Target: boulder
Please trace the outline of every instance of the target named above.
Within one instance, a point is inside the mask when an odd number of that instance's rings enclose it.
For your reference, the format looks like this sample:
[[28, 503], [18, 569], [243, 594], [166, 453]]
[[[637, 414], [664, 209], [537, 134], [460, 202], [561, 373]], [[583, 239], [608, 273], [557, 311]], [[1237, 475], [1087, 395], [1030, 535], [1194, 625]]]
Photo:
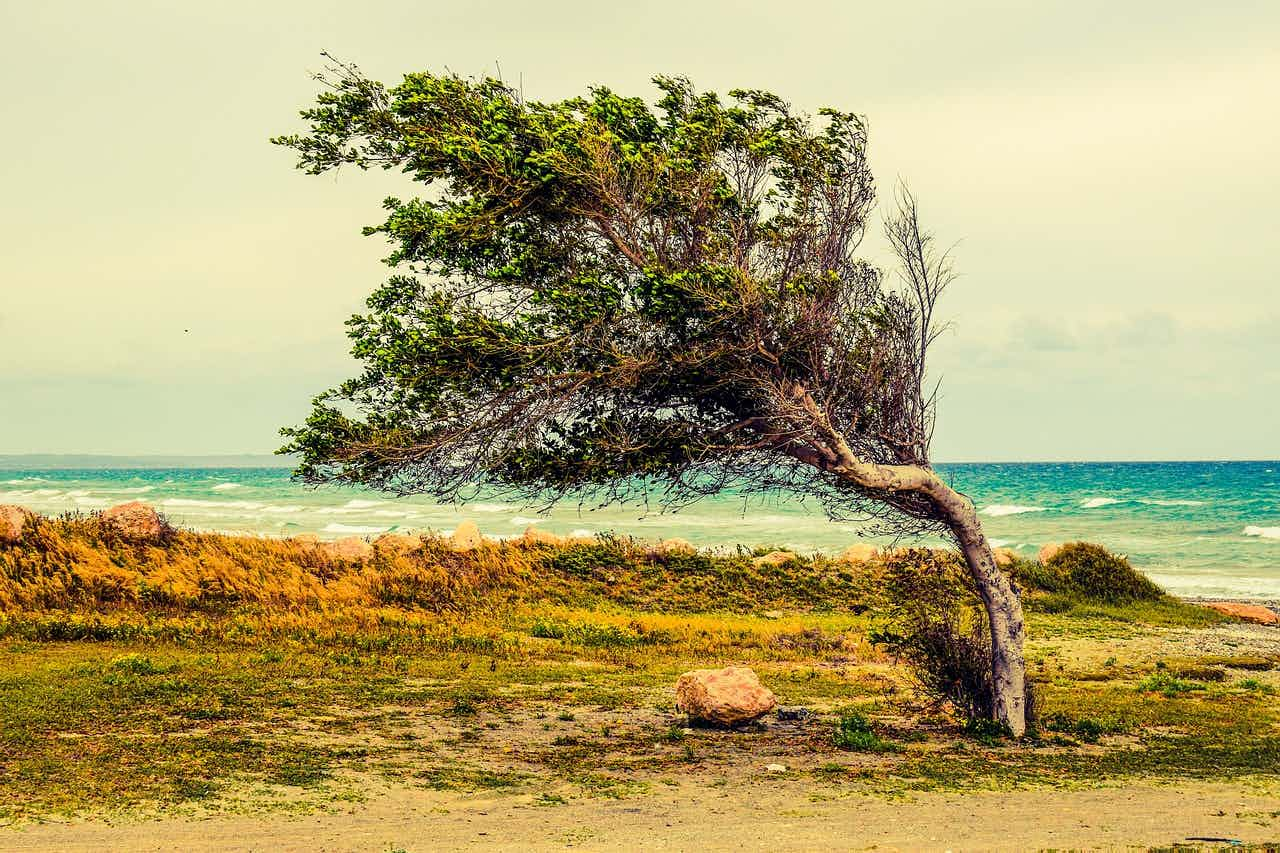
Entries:
[[1061, 551], [1064, 546], [1060, 543], [1053, 542], [1043, 545], [1039, 551], [1038, 558], [1041, 563], [1045, 563]]
[[321, 541], [317, 535], [313, 533], [303, 533], [291, 538], [291, 541], [297, 544], [312, 547], [316, 547], [320, 545]]
[[753, 562], [757, 567], [768, 566], [779, 566], [789, 563], [798, 559], [797, 555], [791, 552], [785, 551], [774, 551], [764, 555], [753, 558]]
[[662, 540], [653, 547], [653, 552], [659, 554], [687, 554], [696, 553], [697, 549], [694, 545], [686, 540], [679, 538], [672, 538]]
[[1017, 557], [1017, 552], [1012, 549], [1005, 547], [993, 548], [993, 555], [997, 566], [1004, 568], [1012, 565]]
[[839, 561], [849, 563], [865, 563], [875, 558], [879, 554], [879, 549], [875, 546], [865, 543], [857, 543], [846, 548], [840, 555]]
[[676, 685], [677, 707], [694, 719], [726, 727], [736, 726], [755, 720], [772, 710], [777, 704], [775, 695], [761, 684], [755, 673], [748, 667], [729, 666], [718, 670], [707, 669], [688, 672], [680, 676]]
[[449, 538], [452, 549], [462, 551], [471, 550], [484, 544], [485, 540], [475, 523], [470, 520], [462, 520]]
[[529, 525], [525, 530], [522, 537], [525, 542], [531, 544], [535, 544], [559, 546], [566, 544], [566, 540], [557, 535], [537, 528], [533, 525]]
[[347, 537], [325, 544], [324, 550], [332, 556], [346, 560], [363, 560], [371, 558], [375, 551], [374, 547], [368, 542], [358, 537]]
[[1246, 621], [1266, 625], [1280, 625], [1280, 615], [1266, 606], [1233, 602], [1206, 602], [1202, 605], [1220, 613]]
[[395, 533], [385, 533], [377, 538], [374, 542], [375, 548], [395, 554], [400, 555], [406, 554], [420, 549], [422, 545], [421, 537], [414, 535]]
[[101, 520], [125, 538], [143, 541], [157, 540], [164, 532], [166, 526], [155, 509], [140, 501], [133, 501], [109, 508], [102, 513]]
[[26, 508], [14, 505], [0, 505], [0, 543], [15, 543], [21, 540], [24, 528], [28, 520], [34, 518], [35, 514]]

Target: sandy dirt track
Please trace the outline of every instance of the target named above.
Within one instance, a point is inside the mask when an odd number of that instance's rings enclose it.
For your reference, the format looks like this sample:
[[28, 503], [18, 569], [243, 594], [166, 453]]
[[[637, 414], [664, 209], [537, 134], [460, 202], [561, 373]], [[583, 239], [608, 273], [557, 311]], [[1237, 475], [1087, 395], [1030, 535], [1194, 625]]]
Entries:
[[1234, 785], [1127, 786], [1073, 791], [1022, 791], [1009, 793], [923, 794], [905, 802], [862, 796], [812, 802], [804, 785], [782, 780], [777, 785], [730, 789], [688, 785], [621, 800], [575, 800], [563, 805], [539, 806], [525, 796], [467, 797], [422, 790], [390, 789], [347, 811], [301, 816], [219, 816], [120, 823], [76, 822], [0, 829], [0, 849], [32, 851], [336, 851], [553, 850], [697, 850], [701, 851], [946, 850], [1130, 849], [1181, 842], [1192, 836], [1238, 839], [1248, 844], [1280, 843], [1280, 796], [1277, 792]]

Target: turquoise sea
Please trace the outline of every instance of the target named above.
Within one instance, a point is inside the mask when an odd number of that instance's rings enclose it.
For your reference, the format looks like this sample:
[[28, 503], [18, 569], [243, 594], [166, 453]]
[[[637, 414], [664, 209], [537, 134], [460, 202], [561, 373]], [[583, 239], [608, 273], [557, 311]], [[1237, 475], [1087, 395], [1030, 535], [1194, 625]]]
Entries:
[[[815, 506], [787, 497], [747, 503], [731, 490], [676, 512], [663, 513], [632, 506], [593, 510], [563, 504], [546, 513], [498, 500], [481, 500], [461, 506], [442, 505], [425, 497], [396, 498], [351, 488], [310, 488], [291, 482], [287, 468], [158, 468], [28, 469], [0, 470], [0, 503], [17, 503], [46, 514], [88, 512], [133, 499], [149, 501], [179, 525], [195, 529], [280, 536], [311, 532], [332, 538], [408, 529], [451, 530], [463, 517], [473, 519], [487, 535], [517, 536], [531, 523], [556, 533], [585, 535], [608, 531], [648, 538], [681, 537], [701, 546], [774, 545], [804, 552], [835, 552], [860, 539], [858, 524], [829, 522]], [[938, 465], [940, 471], [975, 500], [992, 540], [1032, 556], [1044, 542], [1082, 539], [1098, 542], [1127, 556], [1171, 592], [1182, 595], [1280, 599], [1280, 462], [1172, 462], [1168, 463], [1043, 463]]]

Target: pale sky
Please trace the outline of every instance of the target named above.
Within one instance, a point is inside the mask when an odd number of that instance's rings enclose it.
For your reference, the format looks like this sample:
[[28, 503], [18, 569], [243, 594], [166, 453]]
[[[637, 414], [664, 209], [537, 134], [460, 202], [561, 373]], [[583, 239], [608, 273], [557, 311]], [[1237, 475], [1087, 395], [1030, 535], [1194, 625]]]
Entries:
[[867, 114], [882, 197], [904, 178], [963, 274], [941, 306], [955, 324], [934, 356], [944, 394], [934, 448], [937, 460], [1280, 458], [1280, 2], [802, 2], [342, 2], [9, 2], [1, 4], [4, 135], [0, 139], [0, 453], [226, 453], [271, 451], [279, 428], [305, 419], [311, 396], [351, 374], [343, 322], [385, 276], [385, 245], [358, 230], [379, 221], [381, 197], [414, 192], [402, 176], [353, 172], [316, 178], [294, 171], [290, 152], [270, 146], [268, 136], [301, 128], [295, 112], [311, 102], [324, 48], [389, 83], [414, 70], [501, 75], [538, 100], [573, 96], [594, 83], [652, 98], [651, 75], [684, 74], [706, 89], [767, 87], [810, 112], [826, 104]]

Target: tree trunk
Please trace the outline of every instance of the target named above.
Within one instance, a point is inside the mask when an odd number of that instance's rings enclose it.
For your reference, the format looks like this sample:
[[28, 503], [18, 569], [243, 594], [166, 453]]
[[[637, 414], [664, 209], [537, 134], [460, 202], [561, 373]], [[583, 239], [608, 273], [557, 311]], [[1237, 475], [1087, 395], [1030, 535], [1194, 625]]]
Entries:
[[948, 488], [938, 500], [973, 577], [988, 616], [991, 639], [994, 719], [1007, 725], [1015, 737], [1022, 737], [1026, 728], [1026, 674], [1023, 653], [1025, 630], [1021, 602], [1010, 581], [998, 567], [973, 505], [967, 498]]

